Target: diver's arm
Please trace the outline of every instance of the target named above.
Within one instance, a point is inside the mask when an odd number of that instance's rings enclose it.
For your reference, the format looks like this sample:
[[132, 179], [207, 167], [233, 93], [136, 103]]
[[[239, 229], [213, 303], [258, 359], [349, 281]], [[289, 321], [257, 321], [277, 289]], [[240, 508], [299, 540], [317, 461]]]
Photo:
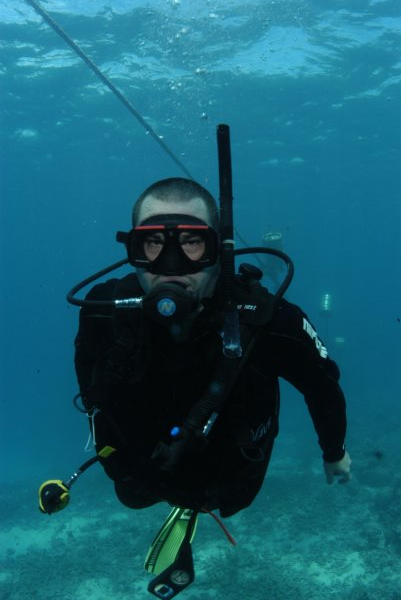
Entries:
[[318, 437], [319, 444], [323, 452], [323, 458], [324, 464], [333, 465], [324, 470], [329, 471], [328, 480], [334, 475], [336, 470], [343, 472], [347, 467], [347, 463], [345, 447], [346, 421], [346, 405], [344, 395], [339, 383], [340, 372], [336, 363], [329, 358], [326, 349], [318, 337], [315, 330], [304, 313], [297, 306], [284, 302], [281, 306], [281, 312], [272, 324], [272, 329], [269, 336], [274, 348], [273, 353], [276, 357], [278, 374], [289, 382], [303, 394]]
[[305, 365], [305, 372], [302, 377], [302, 381], [291, 381], [303, 394], [318, 437], [319, 444], [323, 452], [323, 461], [330, 463], [335, 463], [342, 460], [345, 454], [346, 418], [346, 405], [344, 395], [338, 382], [332, 377], [332, 365], [325, 367], [314, 365]]
[[325, 471], [327, 483], [331, 484], [336, 476], [340, 476], [339, 482], [344, 483], [350, 480], [350, 469], [351, 459], [345, 448], [346, 424], [346, 405], [344, 395], [340, 386], [332, 374], [333, 366], [328, 363], [325, 367], [321, 365], [304, 364], [304, 372], [301, 378], [287, 378], [291, 383], [303, 394], [318, 437], [318, 442], [322, 450], [324, 471]]

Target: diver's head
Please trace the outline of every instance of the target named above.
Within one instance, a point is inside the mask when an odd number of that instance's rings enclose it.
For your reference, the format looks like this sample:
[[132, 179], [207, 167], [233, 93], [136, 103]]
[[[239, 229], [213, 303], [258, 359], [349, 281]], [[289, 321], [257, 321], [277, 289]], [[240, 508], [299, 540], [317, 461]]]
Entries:
[[219, 273], [218, 246], [218, 212], [215, 200], [203, 186], [189, 179], [179, 178], [172, 178], [158, 181], [145, 190], [136, 202], [133, 211], [133, 228], [127, 245], [131, 263], [135, 265], [139, 281], [146, 294], [159, 284], [175, 282], [202, 299], [213, 295]]

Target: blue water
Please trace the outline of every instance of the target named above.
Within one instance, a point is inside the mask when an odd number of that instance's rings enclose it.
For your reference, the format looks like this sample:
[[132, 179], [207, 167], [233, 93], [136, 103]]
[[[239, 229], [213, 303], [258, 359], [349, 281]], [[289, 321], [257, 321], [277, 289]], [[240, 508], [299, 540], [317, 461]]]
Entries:
[[[197, 582], [181, 596], [190, 600], [229, 597], [245, 599], [400, 599], [401, 512], [400, 441], [401, 286], [400, 201], [401, 177], [401, 10], [398, 0], [274, 0], [238, 0], [72, 1], [50, 0], [42, 5], [121, 91], [198, 181], [218, 195], [215, 129], [219, 122], [231, 127], [236, 226], [242, 238], [257, 246], [268, 228], [284, 231], [284, 246], [295, 262], [296, 276], [287, 296], [306, 310], [340, 366], [349, 408], [348, 448], [353, 458], [354, 480], [347, 486], [326, 487], [321, 470], [320, 452], [301, 396], [284, 386], [281, 434], [266, 484], [254, 506], [231, 521], [239, 546], [232, 551], [207, 520], [197, 546]], [[0, 577], [2, 597], [12, 599], [104, 600], [147, 597], [141, 560], [166, 511], [159, 507], [136, 515], [119, 506], [101, 471], [86, 475], [74, 490], [71, 508], [46, 520], [36, 509], [36, 484], [47, 478], [66, 478], [85, 459], [86, 423], [69, 401], [77, 391], [73, 367], [73, 342], [77, 325], [77, 310], [66, 303], [65, 294], [77, 281], [123, 256], [114, 239], [115, 230], [129, 228], [132, 203], [143, 189], [158, 178], [183, 175], [179, 167], [87, 67], [23, 0], [0, 0], [1, 168], [1, 444], [2, 520], [0, 554], [5, 566]], [[323, 294], [330, 294], [332, 310], [328, 317], [320, 311]]]

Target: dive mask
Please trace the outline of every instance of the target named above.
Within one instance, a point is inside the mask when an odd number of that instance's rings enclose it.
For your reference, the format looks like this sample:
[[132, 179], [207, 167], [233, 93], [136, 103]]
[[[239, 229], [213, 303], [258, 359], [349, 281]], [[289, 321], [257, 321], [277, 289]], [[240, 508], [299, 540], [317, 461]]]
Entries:
[[149, 272], [156, 274], [169, 275], [183, 275], [195, 273], [216, 263], [218, 255], [218, 240], [216, 232], [203, 221], [195, 217], [181, 214], [165, 214], [152, 216], [128, 232], [117, 232], [117, 241], [125, 244], [127, 249], [129, 263], [134, 266], [145, 269]]

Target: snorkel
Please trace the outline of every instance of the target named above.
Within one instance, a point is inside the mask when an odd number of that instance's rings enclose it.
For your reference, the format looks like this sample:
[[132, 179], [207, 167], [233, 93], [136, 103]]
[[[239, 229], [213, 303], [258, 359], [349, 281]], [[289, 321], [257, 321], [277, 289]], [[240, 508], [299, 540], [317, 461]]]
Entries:
[[234, 238], [232, 182], [230, 131], [228, 125], [220, 124], [217, 128], [217, 135], [219, 170], [220, 204], [220, 232], [221, 254], [221, 274], [224, 308], [224, 322], [222, 335], [223, 341], [223, 353], [228, 357], [240, 357], [242, 352], [239, 331], [239, 319], [234, 296], [235, 274]]

